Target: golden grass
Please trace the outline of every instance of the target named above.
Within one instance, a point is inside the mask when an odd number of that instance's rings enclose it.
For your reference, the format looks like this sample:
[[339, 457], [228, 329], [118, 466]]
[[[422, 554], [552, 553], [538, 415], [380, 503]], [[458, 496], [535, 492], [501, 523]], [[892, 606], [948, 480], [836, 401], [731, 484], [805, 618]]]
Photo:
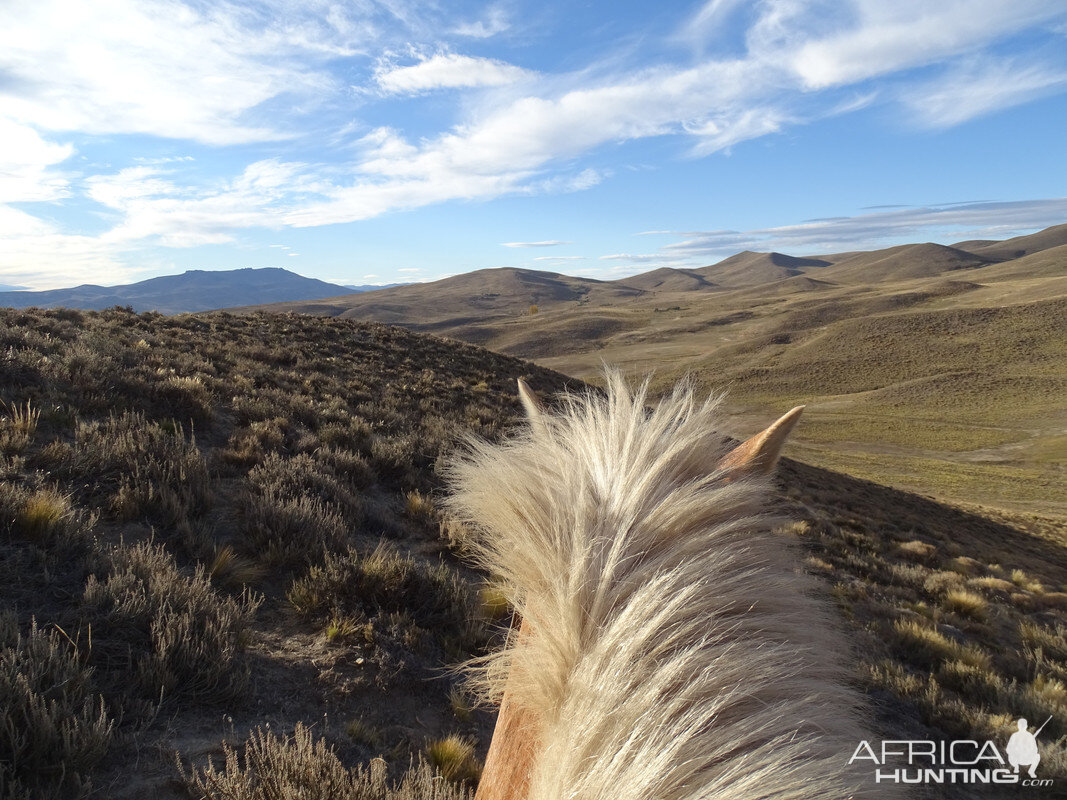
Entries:
[[45, 537], [73, 516], [70, 496], [62, 494], [53, 489], [44, 489], [35, 492], [27, 498], [17, 514], [16, 523], [27, 538], [38, 539]]
[[455, 782], [466, 782], [476, 783], [481, 774], [481, 767], [476, 758], [474, 744], [468, 739], [453, 734], [443, 738], [435, 739], [427, 743], [425, 750], [429, 762], [435, 767], [448, 779]]
[[988, 617], [989, 605], [985, 598], [979, 594], [963, 589], [947, 591], [942, 601], [942, 607], [948, 610], [978, 621], [983, 621]]
[[909, 619], [896, 621], [893, 627], [895, 633], [906, 647], [912, 648], [917, 656], [931, 664], [935, 664], [946, 661], [955, 660], [980, 669], [989, 670], [991, 666], [990, 656], [975, 645], [959, 643], [950, 639], [927, 623]]

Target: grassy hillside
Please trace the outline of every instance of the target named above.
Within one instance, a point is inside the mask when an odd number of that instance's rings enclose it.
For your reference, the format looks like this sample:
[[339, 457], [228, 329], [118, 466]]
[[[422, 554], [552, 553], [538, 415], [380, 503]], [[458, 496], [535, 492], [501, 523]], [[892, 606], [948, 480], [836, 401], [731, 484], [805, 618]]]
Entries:
[[[0, 311], [0, 695], [7, 698], [0, 733], [0, 797], [77, 798], [94, 790], [106, 797], [203, 797], [243, 800], [289, 797], [455, 798], [476, 779], [493, 721], [490, 711], [473, 709], [449, 666], [494, 645], [506, 614], [481, 576], [459, 559], [464, 533], [438, 513], [440, 458], [465, 431], [497, 437], [516, 421], [515, 377], [549, 396], [567, 384], [563, 376], [507, 356], [382, 325], [301, 316], [217, 314], [174, 318], [115, 310], [90, 313], [61, 311]], [[855, 640], [855, 681], [869, 692], [880, 732], [887, 737], [991, 737], [1002, 743], [1014, 716], [1054, 717], [1042, 738], [1048, 746], [1041, 774], [1067, 779], [1067, 552], [1055, 529], [984, 518], [921, 497], [799, 463], [784, 464], [780, 503], [795, 521], [783, 533], [796, 539]], [[412, 756], [430, 763], [406, 773]]]
[[1051, 518], [1067, 524], [1067, 360], [1067, 336], [1062, 321], [1067, 288], [1067, 225], [1002, 242], [972, 241], [949, 247], [928, 243], [807, 258], [747, 251], [700, 270], [659, 269], [613, 282], [599, 282], [525, 270], [493, 270], [321, 304], [284, 304], [269, 308], [388, 321], [482, 345], [594, 382], [603, 360], [638, 374], [656, 370], [658, 386], [667, 386], [688, 371], [706, 385], [730, 389], [735, 431], [747, 435], [770, 413], [804, 401], [809, 407], [796, 451], [814, 463], [955, 502], [1026, 515], [1035, 525]]

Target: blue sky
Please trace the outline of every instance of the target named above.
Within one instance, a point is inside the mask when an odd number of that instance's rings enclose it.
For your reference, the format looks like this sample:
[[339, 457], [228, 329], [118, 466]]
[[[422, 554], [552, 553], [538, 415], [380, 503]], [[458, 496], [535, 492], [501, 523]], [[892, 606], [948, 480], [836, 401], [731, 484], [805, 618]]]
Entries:
[[87, 282], [113, 284], [191, 269], [279, 266], [338, 283], [379, 283], [431, 279], [485, 267], [516, 266], [610, 279], [660, 266], [701, 266], [743, 249], [779, 250], [799, 255], [885, 246], [910, 241], [1003, 238], [1067, 221], [1067, 7], [1058, 0], [711, 0], [707, 2], [410, 2], [399, 0], [229, 2], [153, 0], [6, 0], [0, 11], [0, 284], [50, 288]]

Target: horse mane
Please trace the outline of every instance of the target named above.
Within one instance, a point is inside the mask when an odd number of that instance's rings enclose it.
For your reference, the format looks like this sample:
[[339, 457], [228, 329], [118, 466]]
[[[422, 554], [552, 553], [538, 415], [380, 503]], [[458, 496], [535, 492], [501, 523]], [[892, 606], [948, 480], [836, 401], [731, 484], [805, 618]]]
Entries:
[[843, 766], [864, 735], [857, 693], [847, 687], [846, 647], [826, 604], [815, 597], [815, 580], [799, 571], [797, 555], [788, 538], [773, 531], [782, 520], [766, 510], [772, 478], [733, 468], [727, 455], [731, 447], [717, 426], [719, 397], [699, 402], [686, 382], [649, 412], [646, 383], [632, 392], [617, 371], [606, 372], [607, 391], [563, 396], [558, 411], [534, 416], [526, 429], [500, 445], [476, 440], [450, 467], [450, 509], [474, 530], [474, 558], [496, 578], [527, 630], [478, 665], [483, 688], [495, 699], [504, 695], [532, 721], [521, 734], [530, 738], [528, 800], [697, 800], [846, 798], [857, 788]]

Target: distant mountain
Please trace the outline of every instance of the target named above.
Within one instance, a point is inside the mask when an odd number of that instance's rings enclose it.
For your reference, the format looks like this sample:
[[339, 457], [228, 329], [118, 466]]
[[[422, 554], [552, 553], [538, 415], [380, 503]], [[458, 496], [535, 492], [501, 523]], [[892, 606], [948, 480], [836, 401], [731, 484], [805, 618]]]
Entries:
[[[754, 299], [850, 291], [866, 285], [899, 293], [895, 285], [941, 279], [979, 281], [1021, 277], [1031, 272], [1035, 278], [1063, 275], [1067, 236], [1067, 224], [1002, 242], [980, 240], [959, 243], [969, 248], [931, 243], [908, 244], [871, 251], [853, 251], [802, 258], [778, 252], [744, 251], [712, 265], [693, 269], [662, 267], [634, 276], [606, 281], [528, 269], [505, 268], [480, 270], [432, 282], [377, 288], [371, 292], [244, 306], [233, 310], [243, 312], [258, 310], [338, 316], [403, 325], [416, 330], [429, 331], [524, 355], [543, 351], [525, 348], [524, 342], [552, 340], [558, 350], [559, 339], [572, 338], [574, 346], [592, 330], [596, 338], [640, 328], [643, 313], [663, 307], [692, 303], [706, 309], [742, 307]], [[569, 329], [560, 318], [542, 313], [530, 320], [530, 306], [537, 306], [538, 312], [582, 313], [584, 318]], [[1003, 256], [1006, 251], [1034, 254], [1025, 258]], [[892, 300], [891, 306], [911, 297], [919, 300], [914, 292]], [[524, 319], [522, 335], [510, 329]], [[714, 323], [734, 319], [728, 312]], [[546, 330], [533, 335], [529, 329], [543, 326]]]
[[26, 289], [27, 287], [20, 286], [14, 285], [0, 284], [0, 292], [15, 291], [21, 291]]
[[[419, 330], [434, 330], [436, 323], [446, 319], [453, 324], [457, 318], [485, 320], [494, 317], [514, 316], [517, 312], [528, 313], [531, 306], [547, 307], [565, 303], [594, 303], [615, 301], [644, 294], [642, 290], [616, 282], [603, 281], [534, 270], [506, 268], [480, 270], [432, 282], [408, 284], [378, 291], [321, 298], [312, 303], [287, 301], [266, 306], [266, 311], [290, 311], [412, 325]], [[251, 310], [237, 307], [234, 311]]]
[[166, 314], [211, 310], [230, 306], [304, 300], [351, 292], [347, 287], [301, 276], [281, 268], [246, 269], [219, 271], [191, 270], [179, 275], [158, 277], [126, 285], [107, 287], [87, 284], [67, 289], [39, 291], [0, 292], [0, 307], [24, 308], [33, 306], [45, 308], [66, 307], [91, 310], [130, 305], [137, 311], [158, 311]]
[[406, 285], [405, 283], [392, 283], [388, 284], [370, 284], [356, 285], [344, 284], [342, 287], [354, 292], [360, 292], [372, 291]]

